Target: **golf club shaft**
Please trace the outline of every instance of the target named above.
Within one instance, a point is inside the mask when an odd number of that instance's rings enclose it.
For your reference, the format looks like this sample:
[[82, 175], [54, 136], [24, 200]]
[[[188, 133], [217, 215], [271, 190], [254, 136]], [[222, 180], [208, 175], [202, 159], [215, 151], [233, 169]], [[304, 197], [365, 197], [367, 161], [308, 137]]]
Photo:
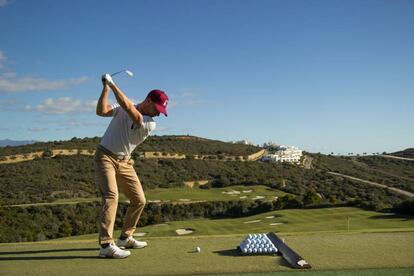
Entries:
[[125, 71], [126, 70], [122, 70], [111, 74], [111, 76], [112, 76], [116, 75]]

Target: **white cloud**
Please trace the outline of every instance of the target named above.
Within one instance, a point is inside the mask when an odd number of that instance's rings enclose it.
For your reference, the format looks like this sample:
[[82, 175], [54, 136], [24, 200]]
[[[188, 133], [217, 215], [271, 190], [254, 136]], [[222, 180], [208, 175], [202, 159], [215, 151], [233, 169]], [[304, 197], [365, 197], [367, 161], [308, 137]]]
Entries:
[[26, 77], [18, 78], [15, 73], [11, 72], [0, 75], [0, 92], [16, 92], [39, 91], [43, 91], [61, 89], [77, 85], [84, 83], [88, 81], [88, 77], [83, 77], [75, 78], [64, 80], [48, 80], [40, 78], [30, 77]]
[[182, 92], [177, 95], [171, 95], [168, 107], [171, 108], [175, 108], [176, 106], [187, 107], [197, 107], [202, 106], [207, 104], [209, 103], [200, 97], [199, 93], [186, 91], [188, 92]]
[[4, 52], [0, 50], [0, 69], [4, 68], [4, 64], [7, 58], [4, 53]]
[[6, 67], [6, 62], [7, 58], [4, 52], [0, 49], [0, 92], [9, 92], [13, 93], [17, 92], [46, 91], [67, 88], [73, 86], [79, 85], [88, 81], [89, 78], [84, 76], [75, 78], [56, 80], [48, 80], [48, 79], [30, 76], [24, 76], [20, 77], [14, 72], [10, 70]]
[[57, 114], [78, 113], [87, 113], [94, 112], [97, 104], [97, 100], [82, 101], [77, 99], [73, 99], [69, 97], [62, 97], [57, 99], [48, 98], [42, 103], [34, 107], [29, 105], [25, 107], [25, 111], [32, 111], [47, 114]]
[[35, 127], [33, 128], [32, 128], [27, 129], [31, 132], [41, 132], [49, 130], [46, 128], [39, 128]]
[[13, 2], [13, 0], [0, 0], [0, 7], [3, 7]]

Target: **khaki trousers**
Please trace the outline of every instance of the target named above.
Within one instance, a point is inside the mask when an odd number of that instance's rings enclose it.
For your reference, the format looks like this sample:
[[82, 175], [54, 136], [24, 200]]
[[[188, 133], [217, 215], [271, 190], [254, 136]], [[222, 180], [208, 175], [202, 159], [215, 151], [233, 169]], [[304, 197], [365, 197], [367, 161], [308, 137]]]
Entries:
[[140, 217], [146, 203], [145, 196], [141, 184], [133, 166], [134, 162], [132, 159], [128, 160], [118, 160], [102, 151], [98, 148], [95, 154], [95, 174], [96, 182], [100, 190], [102, 197], [102, 206], [100, 214], [99, 244], [109, 243], [113, 243], [113, 233], [118, 202], [118, 186], [130, 201], [127, 211], [125, 215], [121, 234], [128, 237], [132, 235], [135, 230]]

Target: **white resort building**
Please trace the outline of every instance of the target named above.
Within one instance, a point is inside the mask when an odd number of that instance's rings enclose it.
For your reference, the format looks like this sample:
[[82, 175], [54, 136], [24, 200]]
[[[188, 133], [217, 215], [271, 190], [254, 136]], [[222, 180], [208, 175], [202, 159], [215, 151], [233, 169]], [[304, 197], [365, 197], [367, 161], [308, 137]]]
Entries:
[[276, 151], [272, 153], [270, 152], [264, 155], [261, 160], [265, 162], [276, 162], [274, 163], [283, 162], [287, 162], [292, 163], [299, 164], [302, 156], [302, 150], [298, 149], [297, 147], [291, 146], [278, 146], [277, 150]]

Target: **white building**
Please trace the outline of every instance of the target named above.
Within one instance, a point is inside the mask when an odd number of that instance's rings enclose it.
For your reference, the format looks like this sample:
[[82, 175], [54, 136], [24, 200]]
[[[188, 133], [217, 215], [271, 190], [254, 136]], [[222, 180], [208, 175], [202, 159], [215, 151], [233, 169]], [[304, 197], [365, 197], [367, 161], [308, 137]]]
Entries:
[[237, 144], [252, 145], [254, 144], [250, 141], [246, 139], [238, 141], [232, 141], [232, 143]]
[[298, 149], [297, 147], [291, 146], [279, 146], [276, 152], [272, 153], [268, 152], [270, 153], [264, 155], [261, 160], [267, 162], [276, 162], [274, 163], [282, 162], [286, 162], [299, 164], [302, 156], [302, 150]]

